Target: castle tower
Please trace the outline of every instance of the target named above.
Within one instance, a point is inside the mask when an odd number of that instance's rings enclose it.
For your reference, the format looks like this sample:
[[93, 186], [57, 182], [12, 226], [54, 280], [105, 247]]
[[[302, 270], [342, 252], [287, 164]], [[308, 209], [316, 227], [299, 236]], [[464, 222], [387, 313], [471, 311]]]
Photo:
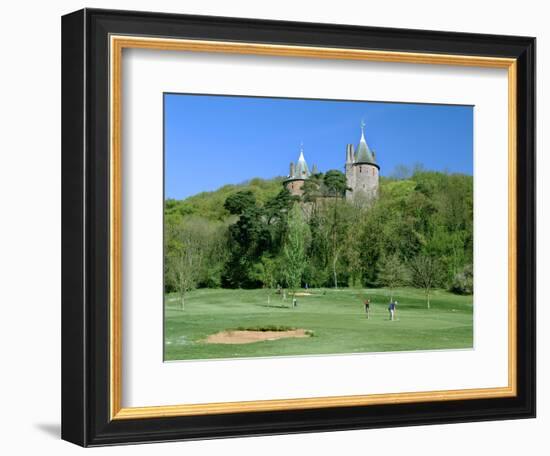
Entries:
[[379, 165], [376, 163], [374, 151], [370, 149], [365, 139], [364, 132], [365, 123], [361, 122], [361, 137], [355, 152], [349, 161], [349, 154], [350, 144], [347, 149], [348, 156], [346, 162], [346, 175], [348, 178], [348, 186], [353, 190], [346, 193], [346, 198], [351, 200], [358, 201], [362, 199], [368, 202], [373, 200], [378, 196], [379, 180]]
[[[353, 189], [355, 185], [355, 177], [353, 164], [354, 162], [354, 157], [355, 153], [353, 144], [348, 144], [346, 147], [345, 176], [346, 175], [347, 184], [349, 188]], [[351, 199], [353, 195], [351, 190], [346, 190], [346, 199]]]
[[291, 161], [290, 168], [290, 172], [289, 176], [285, 179], [283, 183], [285, 187], [289, 190], [292, 195], [302, 196], [303, 192], [302, 188], [305, 181], [311, 174], [309, 170], [308, 166], [305, 160], [303, 149], [303, 143], [300, 150], [300, 155], [295, 165]]

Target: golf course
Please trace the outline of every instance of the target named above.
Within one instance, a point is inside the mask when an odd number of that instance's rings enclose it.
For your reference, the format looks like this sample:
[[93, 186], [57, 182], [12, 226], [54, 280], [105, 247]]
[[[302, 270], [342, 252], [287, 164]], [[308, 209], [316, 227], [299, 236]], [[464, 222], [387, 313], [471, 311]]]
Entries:
[[[282, 295], [265, 289], [218, 289], [200, 288], [187, 293], [183, 310], [177, 293], [165, 294], [165, 334], [164, 357], [166, 361], [185, 360], [356, 353], [443, 349], [473, 348], [473, 295], [462, 296], [439, 289], [432, 290], [428, 310], [423, 290], [411, 288], [393, 289], [393, 297], [398, 302], [395, 321], [390, 321], [387, 308], [390, 297], [389, 290], [384, 288], [366, 289], [344, 288], [303, 289], [296, 293], [297, 305], [293, 306], [292, 296], [288, 295], [283, 299]], [[370, 319], [366, 314], [363, 301], [370, 298]], [[263, 335], [268, 337], [242, 338], [242, 334]], [[282, 338], [270, 337], [278, 333], [289, 335]]]

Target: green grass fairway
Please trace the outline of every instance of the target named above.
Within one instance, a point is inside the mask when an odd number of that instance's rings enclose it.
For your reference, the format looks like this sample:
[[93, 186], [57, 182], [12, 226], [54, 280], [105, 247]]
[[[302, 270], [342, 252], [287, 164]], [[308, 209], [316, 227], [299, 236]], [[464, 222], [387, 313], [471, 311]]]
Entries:
[[[456, 296], [439, 289], [432, 294], [431, 309], [427, 309], [422, 291], [414, 289], [399, 289], [394, 295], [398, 302], [397, 321], [389, 321], [387, 308], [389, 293], [386, 289], [353, 290], [310, 289], [311, 296], [298, 297], [298, 308], [291, 308], [291, 299], [284, 300], [272, 293], [270, 306], [267, 301], [268, 292], [263, 290], [200, 289], [187, 294], [185, 311], [179, 310], [179, 301], [177, 295], [167, 295], [165, 299], [165, 360], [206, 359], [348, 353], [466, 348], [473, 347], [473, 296]], [[305, 338], [291, 338], [242, 344], [212, 344], [201, 342], [206, 337], [219, 331], [266, 326], [283, 326], [313, 331], [313, 336]], [[371, 318], [367, 321], [362, 300], [366, 295], [371, 299]]]

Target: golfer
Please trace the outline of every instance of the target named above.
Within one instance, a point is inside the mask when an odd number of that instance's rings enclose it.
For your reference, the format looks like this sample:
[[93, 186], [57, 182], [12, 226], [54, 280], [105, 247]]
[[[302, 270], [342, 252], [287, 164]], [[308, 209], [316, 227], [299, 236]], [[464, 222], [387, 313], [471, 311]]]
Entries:
[[388, 309], [390, 317], [390, 320], [393, 321], [394, 319], [395, 310], [396, 302], [392, 301], [389, 304]]
[[366, 298], [368, 299], [365, 299], [364, 304], [366, 315], [367, 319], [370, 319], [370, 299]]

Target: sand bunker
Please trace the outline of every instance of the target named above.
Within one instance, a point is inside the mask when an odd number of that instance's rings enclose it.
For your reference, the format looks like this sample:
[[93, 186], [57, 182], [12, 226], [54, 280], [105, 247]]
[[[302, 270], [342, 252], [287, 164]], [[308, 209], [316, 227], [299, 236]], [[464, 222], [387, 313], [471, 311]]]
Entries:
[[298, 338], [309, 337], [310, 333], [306, 330], [302, 329], [294, 329], [296, 330], [276, 331], [252, 331], [245, 330], [223, 331], [209, 336], [202, 342], [221, 344], [243, 344], [287, 338]]
[[299, 292], [295, 293], [296, 294], [294, 295], [298, 297], [303, 296], [311, 296], [312, 294], [313, 293], [305, 292]]

